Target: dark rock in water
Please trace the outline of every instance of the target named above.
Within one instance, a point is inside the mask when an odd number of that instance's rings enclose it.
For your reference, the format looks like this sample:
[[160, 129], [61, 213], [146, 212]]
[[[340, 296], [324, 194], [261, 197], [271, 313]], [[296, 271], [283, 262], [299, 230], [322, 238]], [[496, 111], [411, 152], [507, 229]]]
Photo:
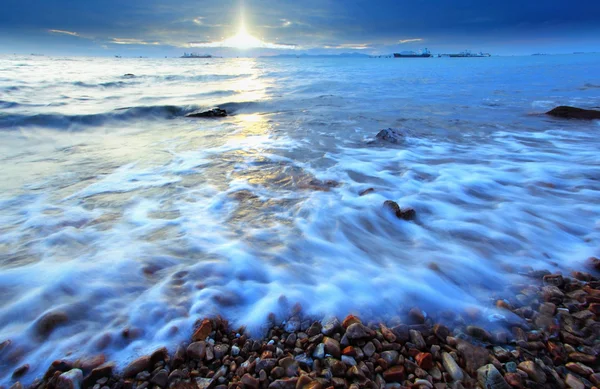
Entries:
[[377, 139], [380, 140], [396, 144], [399, 143], [403, 142], [405, 136], [398, 130], [390, 128], [386, 129], [384, 129], [378, 132], [376, 136]]
[[124, 370], [122, 374], [124, 378], [133, 378], [139, 373], [150, 368], [150, 356], [144, 356], [135, 360], [128, 365]]
[[135, 77], [135, 75], [130, 73], [127, 73], [126, 75], [125, 73], [123, 77], [127, 78], [131, 78]]
[[596, 119], [600, 119], [600, 111], [594, 110], [583, 109], [569, 106], [559, 106], [546, 113], [547, 114], [553, 116], [562, 118], [575, 119], [591, 120]]
[[369, 188], [365, 190], [364, 190], [359, 193], [359, 196], [364, 196], [368, 194], [376, 192], [374, 188]]
[[386, 200], [383, 205], [386, 208], [390, 210], [400, 219], [410, 221], [416, 219], [416, 212], [414, 209], [410, 208], [401, 209], [396, 202], [390, 200]]
[[35, 324], [35, 329], [38, 335], [44, 338], [48, 337], [53, 330], [57, 327], [67, 322], [68, 321], [68, 317], [66, 313], [58, 311], [50, 312], [42, 316]]
[[15, 369], [12, 375], [12, 379], [18, 379], [20, 378], [28, 372], [30, 368], [30, 366], [29, 364], [25, 364], [25, 365], [18, 367], [20, 368]]
[[186, 117], [199, 118], [211, 118], [226, 117], [228, 113], [224, 110], [219, 108], [215, 108], [210, 110], [201, 112], [189, 113], [191, 114], [186, 115]]

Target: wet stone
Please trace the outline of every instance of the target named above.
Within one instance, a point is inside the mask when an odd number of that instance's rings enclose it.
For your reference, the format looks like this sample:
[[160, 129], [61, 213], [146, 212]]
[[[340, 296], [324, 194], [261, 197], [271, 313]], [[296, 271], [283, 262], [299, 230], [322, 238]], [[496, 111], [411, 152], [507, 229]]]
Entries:
[[139, 373], [150, 368], [150, 356], [143, 356], [131, 362], [124, 370], [123, 373], [123, 378], [133, 378]]
[[73, 369], [69, 371], [61, 374], [58, 378], [57, 389], [79, 389], [83, 381], [83, 372], [79, 369]]
[[573, 375], [568, 373], [565, 379], [565, 383], [569, 388], [574, 389], [585, 389], [585, 385], [577, 378]]
[[375, 336], [375, 332], [369, 328], [360, 323], [354, 323], [349, 326], [346, 331], [346, 335], [350, 341], [354, 341], [352, 340], [370, 339]]
[[413, 344], [415, 344], [416, 348], [420, 350], [425, 350], [426, 348], [426, 343], [423, 337], [419, 331], [413, 330], [409, 330], [410, 339]]
[[186, 352], [187, 352], [188, 357], [199, 360], [205, 359], [204, 358], [206, 354], [206, 342], [202, 341], [198, 341], [198, 342], [191, 343], [188, 347]]
[[542, 384], [546, 383], [546, 376], [543, 370], [533, 361], [525, 361], [518, 364], [518, 368], [526, 373], [527, 373], [528, 377], [535, 382]]
[[205, 341], [212, 331], [212, 322], [208, 319], [204, 319], [199, 327], [194, 333], [192, 337], [193, 342], [200, 341]]
[[445, 369], [452, 378], [453, 380], [458, 381], [462, 380], [464, 378], [464, 374], [456, 362], [451, 355], [446, 352], [442, 353], [442, 362]]
[[151, 382], [151, 383], [161, 387], [165, 389], [168, 383], [168, 374], [167, 370], [163, 369], [161, 369], [152, 377]]
[[510, 389], [510, 387], [501, 374], [492, 363], [481, 367], [477, 371], [477, 378], [479, 383], [483, 388], [490, 389]]

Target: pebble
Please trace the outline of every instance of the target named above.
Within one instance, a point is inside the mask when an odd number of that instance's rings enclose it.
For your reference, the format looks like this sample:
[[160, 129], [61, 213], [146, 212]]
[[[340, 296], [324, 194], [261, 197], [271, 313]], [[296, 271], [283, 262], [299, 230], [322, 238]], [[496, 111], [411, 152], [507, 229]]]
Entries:
[[325, 346], [323, 343], [319, 343], [316, 347], [314, 352], [313, 353], [313, 357], [317, 359], [323, 359], [325, 356]]
[[544, 384], [546, 381], [546, 376], [543, 370], [533, 361], [526, 361], [519, 363], [518, 368], [526, 373], [530, 379], [537, 383]]
[[446, 352], [442, 352], [442, 359], [443, 365], [445, 369], [450, 375], [454, 381], [459, 381], [464, 379], [464, 375], [461, 369], [456, 362], [452, 356]]
[[62, 373], [58, 378], [57, 389], [80, 389], [81, 385], [83, 381], [83, 372], [79, 369], [73, 369], [69, 371]]
[[490, 389], [510, 389], [510, 387], [501, 374], [493, 364], [489, 364], [481, 367], [477, 370], [477, 378], [479, 383], [483, 388]]

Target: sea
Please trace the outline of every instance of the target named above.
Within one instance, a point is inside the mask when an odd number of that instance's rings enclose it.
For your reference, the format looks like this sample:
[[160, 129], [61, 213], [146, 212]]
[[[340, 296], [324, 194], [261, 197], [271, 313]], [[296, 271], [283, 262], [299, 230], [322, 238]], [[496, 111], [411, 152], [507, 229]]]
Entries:
[[[259, 337], [271, 320], [284, 321], [295, 311], [317, 319], [354, 313], [366, 320], [400, 320], [409, 308], [418, 306], [428, 315], [477, 309], [484, 327], [510, 320], [493, 305], [511, 286], [531, 283], [531, 270], [579, 271], [588, 257], [600, 255], [600, 122], [557, 119], [544, 114], [559, 104], [600, 109], [600, 54], [512, 57], [403, 59], [381, 58], [249, 58], [175, 59], [77, 58], [1, 55], [0, 65], [0, 384], [10, 385], [12, 370], [27, 363], [31, 367], [21, 382], [28, 383], [41, 376], [53, 360], [103, 354], [120, 366], [163, 345], [172, 350], [190, 337], [196, 320], [219, 315]], [[388, 199], [415, 210], [417, 219], [406, 222], [382, 205]], [[227, 110], [227, 118], [189, 118], [187, 114], [215, 107]], [[379, 140], [375, 134], [390, 127], [403, 134], [397, 144]]]

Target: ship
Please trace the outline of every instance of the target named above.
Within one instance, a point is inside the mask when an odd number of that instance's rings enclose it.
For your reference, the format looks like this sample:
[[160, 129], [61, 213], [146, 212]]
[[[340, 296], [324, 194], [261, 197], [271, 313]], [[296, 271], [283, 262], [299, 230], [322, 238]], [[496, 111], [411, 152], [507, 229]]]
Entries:
[[437, 57], [441, 57], [462, 58], [476, 58], [487, 57], [491, 57], [491, 54], [487, 53], [480, 52], [478, 53], [473, 53], [469, 50], [465, 50], [465, 51], [459, 53], [453, 54], [441, 54]]
[[203, 54], [193, 53], [184, 53], [184, 55], [179, 58], [189, 58], [202, 59], [213, 58], [212, 55]]
[[398, 53], [394, 53], [394, 58], [427, 58], [432, 57], [432, 55], [426, 47], [421, 53], [419, 53], [412, 51], [405, 51]]

